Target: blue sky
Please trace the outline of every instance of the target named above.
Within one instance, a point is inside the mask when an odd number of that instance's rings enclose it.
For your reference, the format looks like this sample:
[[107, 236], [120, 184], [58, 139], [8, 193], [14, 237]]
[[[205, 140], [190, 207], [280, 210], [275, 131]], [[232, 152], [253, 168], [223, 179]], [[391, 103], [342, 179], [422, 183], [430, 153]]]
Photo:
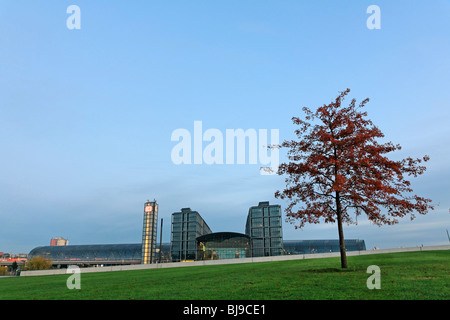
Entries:
[[[340, 91], [351, 88], [351, 98], [371, 100], [366, 109], [370, 118], [386, 134], [386, 139], [402, 145], [403, 150], [391, 157], [431, 155], [427, 173], [412, 182], [415, 192], [435, 201], [436, 210], [413, 221], [403, 220], [398, 225], [377, 227], [360, 218], [358, 226], [344, 227], [345, 237], [364, 239], [368, 248], [447, 244], [445, 228], [450, 228], [450, 166], [450, 1], [143, 1], [86, 1], [78, 0], [14, 1], [0, 0], [0, 252], [28, 252], [36, 246], [48, 245], [53, 236], [64, 236], [73, 244], [116, 243], [135, 243], [140, 242], [144, 201], [156, 198], [160, 205], [160, 217], [164, 219], [163, 241], [170, 241], [170, 214], [185, 206], [199, 211], [213, 230], [243, 232], [249, 207], [265, 200], [285, 206], [282, 201], [274, 199], [274, 192], [285, 184], [282, 176], [260, 176], [258, 165], [174, 165], [170, 156], [175, 143], [170, 140], [172, 132], [180, 127], [193, 131], [194, 120], [202, 121], [204, 129], [279, 129], [281, 140], [292, 137], [291, 116], [300, 116], [303, 105], [313, 108], [330, 102]], [[333, 224], [310, 225], [299, 231], [287, 223], [283, 226], [285, 239], [337, 239], [337, 227]], [[69, 30], [66, 26], [67, 6], [77, 4], [81, 10], [81, 30]], [[381, 30], [368, 30], [366, 8], [373, 3], [381, 8]]]

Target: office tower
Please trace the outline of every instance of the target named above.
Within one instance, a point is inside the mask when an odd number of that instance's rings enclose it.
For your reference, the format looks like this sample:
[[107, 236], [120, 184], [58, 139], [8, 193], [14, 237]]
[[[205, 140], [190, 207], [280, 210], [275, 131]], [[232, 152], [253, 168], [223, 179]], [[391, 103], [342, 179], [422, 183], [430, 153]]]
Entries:
[[171, 247], [171, 251], [172, 261], [179, 261], [196, 260], [196, 238], [203, 235], [211, 233], [211, 230], [199, 213], [188, 208], [184, 208], [179, 212], [172, 213]]
[[155, 199], [151, 203], [148, 199], [145, 203], [144, 208], [143, 230], [142, 237], [142, 247], [141, 264], [150, 264], [156, 261], [155, 259], [156, 243], [157, 228], [158, 210], [158, 205]]
[[253, 206], [249, 208], [249, 211], [246, 224], [246, 234], [251, 238], [252, 256], [254, 257], [282, 255], [282, 233], [281, 210], [280, 205], [270, 205], [269, 202], [259, 202], [258, 206]]

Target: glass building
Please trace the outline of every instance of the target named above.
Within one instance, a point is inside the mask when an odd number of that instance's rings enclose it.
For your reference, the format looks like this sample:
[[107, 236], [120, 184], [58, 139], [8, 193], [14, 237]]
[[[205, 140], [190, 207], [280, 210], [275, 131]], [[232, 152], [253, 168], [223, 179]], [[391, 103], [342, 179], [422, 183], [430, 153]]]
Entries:
[[258, 206], [249, 207], [249, 212], [247, 218], [245, 233], [251, 238], [252, 257], [273, 256], [277, 256], [282, 254], [283, 245], [282, 234], [282, 230], [281, 209], [280, 205], [270, 205], [269, 202], [259, 202]]
[[139, 264], [141, 261], [141, 243], [136, 244], [116, 244], [94, 245], [79, 245], [57, 246], [45, 246], [37, 247], [30, 251], [28, 255], [28, 260], [38, 256], [54, 260], [51, 262], [55, 265], [80, 264], [90, 265], [103, 264], [109, 265], [114, 264]]
[[250, 241], [250, 237], [244, 234], [231, 232], [221, 232], [217, 233], [212, 233], [201, 236], [197, 238], [197, 260], [209, 260], [230, 259], [251, 257]]
[[172, 261], [191, 261], [196, 260], [197, 245], [196, 240], [200, 236], [211, 233], [211, 230], [199, 213], [188, 208], [183, 208], [180, 212], [172, 213], [171, 247], [171, 253]]
[[[340, 252], [339, 239], [334, 239], [332, 240], [284, 240], [284, 254], [306, 254], [319, 253]], [[366, 251], [365, 241], [357, 239], [344, 239], [345, 245], [347, 251]]]
[[[53, 265], [62, 266], [73, 264], [86, 266], [97, 265], [147, 264], [156, 262], [161, 254], [161, 262], [173, 262], [203, 260], [213, 260], [286, 255], [320, 253], [339, 252], [339, 240], [283, 240], [281, 209], [280, 205], [272, 205], [268, 202], [259, 202], [258, 206], [253, 206], [249, 208], [244, 234], [232, 232], [221, 232], [213, 233], [199, 213], [188, 208], [184, 208], [172, 214], [171, 229], [171, 242], [157, 245], [156, 231], [158, 214], [158, 205], [156, 201], [146, 201], [144, 208], [144, 219], [142, 237], [142, 242], [137, 244], [85, 245], [55, 246], [47, 246], [34, 248], [28, 255], [28, 259], [39, 256], [53, 260]], [[345, 244], [347, 251], [366, 251], [364, 240], [346, 239]]]
[[[63, 267], [67, 265], [74, 264], [86, 266], [103, 264], [104, 265], [114, 265], [137, 264], [141, 263], [141, 243], [134, 244], [114, 244], [92, 245], [48, 246], [36, 247], [29, 252], [28, 259], [39, 256], [53, 260], [52, 265]], [[198, 237], [196, 241], [197, 260], [209, 260], [251, 257], [251, 242], [249, 237], [244, 234], [229, 232], [220, 232], [218, 233], [212, 233]], [[331, 240], [283, 240], [283, 254], [287, 255], [294, 254], [303, 254], [320, 253], [339, 252], [339, 240], [335, 239]], [[366, 251], [365, 240], [346, 239], [345, 243], [347, 251]], [[162, 262], [171, 262], [171, 243], [162, 243]], [[156, 249], [156, 256], [160, 254], [158, 245]]]
[[150, 264], [155, 262], [155, 255], [156, 243], [157, 229], [158, 209], [158, 205], [155, 199], [151, 203], [148, 199], [144, 206], [143, 232], [142, 233], [142, 257], [141, 264]]

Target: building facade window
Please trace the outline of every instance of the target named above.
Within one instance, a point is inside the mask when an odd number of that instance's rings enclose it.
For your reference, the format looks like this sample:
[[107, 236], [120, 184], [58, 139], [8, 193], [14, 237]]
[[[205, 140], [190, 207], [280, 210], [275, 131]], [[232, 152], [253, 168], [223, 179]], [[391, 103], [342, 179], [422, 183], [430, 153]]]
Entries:
[[211, 233], [211, 230], [199, 213], [188, 208], [183, 208], [180, 212], [172, 213], [171, 242], [171, 253], [172, 261], [176, 262], [181, 261], [187, 261], [196, 260], [196, 239], [200, 236]]
[[252, 257], [268, 256], [281, 255], [283, 251], [282, 231], [281, 208], [279, 205], [270, 205], [269, 202], [260, 202], [258, 205], [250, 208], [247, 218], [246, 229], [246, 233], [251, 239]]

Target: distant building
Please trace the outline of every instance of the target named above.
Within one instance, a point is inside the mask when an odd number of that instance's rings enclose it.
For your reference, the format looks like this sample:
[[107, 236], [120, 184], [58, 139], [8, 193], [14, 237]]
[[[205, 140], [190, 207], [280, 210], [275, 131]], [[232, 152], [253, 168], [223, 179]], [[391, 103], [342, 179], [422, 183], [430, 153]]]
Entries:
[[40, 256], [52, 260], [52, 264], [56, 266], [63, 267], [74, 264], [83, 266], [102, 265], [112, 265], [135, 264], [141, 263], [142, 246], [140, 242], [136, 244], [122, 244], [88, 245], [51, 246], [43, 246], [32, 249], [28, 255], [29, 259]]
[[[161, 254], [161, 262], [176, 262], [200, 260], [213, 260], [288, 255], [339, 252], [339, 240], [283, 240], [281, 207], [265, 201], [249, 208], [244, 234], [233, 232], [213, 232], [197, 211], [193, 211], [189, 208], [184, 208], [172, 214], [170, 243], [163, 243], [159, 245], [161, 252], [157, 247], [157, 232], [158, 204], [156, 200], [145, 202], [143, 223], [142, 242], [134, 244], [78, 245], [68, 245], [68, 240], [60, 237], [53, 238], [50, 246], [34, 248], [29, 254], [28, 258], [39, 256], [51, 259], [54, 266], [61, 267], [73, 264], [85, 266], [101, 265], [148, 264], [157, 262], [156, 256]], [[366, 251], [364, 240], [345, 239], [346, 251]], [[2, 259], [9, 258], [9, 254], [3, 254]]]
[[179, 212], [172, 213], [171, 247], [171, 253], [172, 261], [187, 261], [196, 260], [197, 243], [196, 240], [200, 236], [211, 233], [211, 229], [209, 227], [197, 211], [193, 211], [189, 208], [184, 208]]
[[56, 238], [52, 238], [50, 242], [50, 246], [67, 246], [69, 242], [67, 239], [60, 237], [54, 237]]
[[248, 213], [245, 232], [251, 239], [252, 257], [273, 256], [277, 256], [282, 255], [283, 241], [281, 214], [281, 209], [280, 205], [270, 205], [269, 202], [259, 202], [258, 206], [250, 207]]
[[150, 264], [155, 262], [156, 242], [157, 231], [158, 209], [158, 205], [155, 199], [151, 203], [148, 199], [144, 206], [143, 232], [142, 233], [142, 243], [141, 264]]
[[[340, 252], [340, 247], [338, 239], [332, 239], [328, 240], [284, 240], [284, 254], [306, 254], [321, 253]], [[366, 251], [365, 241], [357, 239], [344, 239], [345, 246], [347, 251]]]
[[[28, 259], [39, 256], [51, 259], [54, 266], [66, 267], [68, 265], [75, 264], [84, 266], [101, 265], [116, 265], [137, 264], [141, 263], [142, 243], [136, 243], [134, 244], [114, 244], [92, 245], [47, 246], [34, 248], [28, 255]], [[197, 238], [197, 260], [213, 260], [241, 258], [251, 257], [250, 252], [250, 238], [244, 234], [229, 232], [219, 232], [206, 234]], [[334, 239], [330, 240], [283, 240], [283, 251], [285, 255], [339, 252], [339, 239]], [[364, 240], [346, 239], [345, 243], [347, 251], [366, 251]], [[162, 243], [162, 262], [170, 262], [181, 261], [171, 259], [172, 243]], [[11, 258], [9, 254], [5, 253], [3, 257]]]

